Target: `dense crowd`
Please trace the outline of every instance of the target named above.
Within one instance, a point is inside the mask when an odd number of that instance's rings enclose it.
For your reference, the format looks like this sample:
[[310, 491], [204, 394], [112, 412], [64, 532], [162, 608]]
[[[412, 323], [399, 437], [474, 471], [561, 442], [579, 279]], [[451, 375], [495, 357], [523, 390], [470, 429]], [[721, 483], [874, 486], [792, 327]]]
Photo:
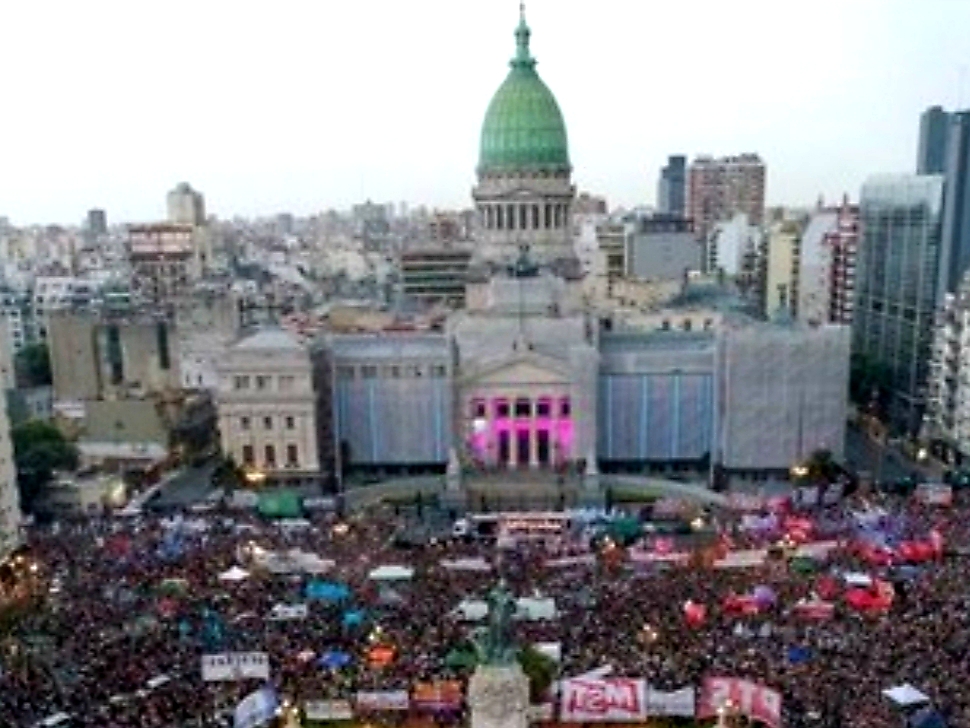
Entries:
[[[388, 512], [364, 514], [339, 523], [330, 515], [313, 516], [308, 528], [286, 528], [239, 513], [206, 513], [207, 528], [186, 529], [151, 517], [67, 524], [32, 532], [28, 557], [39, 565], [35, 580], [44, 597], [16, 619], [0, 647], [0, 726], [31, 726], [59, 711], [75, 716], [72, 725], [103, 728], [221, 725], [216, 715], [259, 685], [258, 681], [203, 683], [199, 660], [205, 652], [266, 651], [271, 656], [271, 680], [279, 694], [295, 701], [349, 696], [358, 689], [407, 689], [417, 681], [467, 677], [467, 669], [446, 658], [467, 645], [472, 626], [454, 611], [464, 599], [484, 599], [500, 573], [514, 594], [555, 598], [557, 619], [514, 622], [517, 643], [560, 642], [560, 675], [574, 676], [609, 664], [614, 674], [645, 678], [649, 684], [665, 691], [699, 684], [706, 674], [747, 677], [781, 691], [786, 727], [900, 726], [899, 712], [881, 691], [908, 682], [926, 693], [951, 726], [970, 726], [970, 689], [963, 678], [970, 667], [970, 560], [960, 554], [970, 542], [970, 505], [959, 498], [948, 508], [932, 508], [897, 498], [879, 503], [914, 535], [937, 529], [947, 546], [944, 556], [906, 571], [863, 563], [848, 549], [835, 550], [818, 569], [863, 571], [896, 582], [896, 599], [885, 614], [861, 614], [839, 602], [833, 620], [808, 622], [795, 616], [792, 606], [815, 590], [820, 573], [795, 573], [782, 558], [753, 568], [713, 569], [698, 559], [685, 566], [630, 563], [621, 549], [592, 545], [584, 538], [525, 541], [499, 551], [494, 543], [443, 540], [404, 551], [392, 539], [403, 519]], [[298, 548], [334, 561], [324, 579], [349, 586], [351, 596], [340, 603], [306, 600], [307, 575], [270, 573], [249, 563], [253, 545], [266, 552]], [[722, 607], [726, 595], [751, 593], [758, 586], [769, 586], [778, 598], [758, 614], [731, 616]], [[810, 515], [832, 534], [848, 540], [858, 502], [840, 504]], [[367, 577], [380, 564], [405, 564], [415, 569], [413, 579], [382, 586]], [[736, 516], [716, 513], [714, 521], [735, 547], [753, 538], [740, 534]], [[442, 559], [483, 557], [494, 569], [480, 572], [444, 569]], [[309, 603], [308, 617], [289, 620], [267, 619], [276, 604]], [[552, 568], [549, 558], [594, 548], [595, 563]], [[685, 602], [707, 605], [706, 620], [692, 626], [685, 618]], [[391, 662], [377, 667], [367, 657], [376, 644], [393, 649]], [[252, 572], [246, 580], [225, 582], [218, 575], [240, 563]], [[351, 656], [340, 668], [320, 664], [319, 656], [337, 652]], [[358, 625], [343, 618], [350, 609], [367, 615]], [[794, 647], [802, 659], [789, 659]]]

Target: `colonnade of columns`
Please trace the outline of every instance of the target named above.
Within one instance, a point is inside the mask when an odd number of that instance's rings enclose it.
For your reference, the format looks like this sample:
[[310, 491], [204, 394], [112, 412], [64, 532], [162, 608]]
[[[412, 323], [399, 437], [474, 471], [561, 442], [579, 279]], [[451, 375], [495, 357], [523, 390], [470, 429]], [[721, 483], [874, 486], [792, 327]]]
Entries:
[[[477, 400], [472, 406], [472, 414], [477, 423], [479, 441], [471, 443], [478, 457], [490, 465], [504, 465], [513, 469], [526, 462], [532, 469], [545, 465], [558, 465], [569, 457], [568, 444], [562, 441], [562, 424], [571, 420], [568, 397], [540, 397], [535, 400], [525, 398], [511, 399], [498, 398], [490, 401]], [[507, 438], [507, 453], [502, 453], [503, 438]], [[540, 440], [545, 437], [545, 451], [541, 453]], [[520, 435], [527, 432], [527, 439], [520, 443]], [[522, 444], [527, 448], [527, 452], [520, 452]]]
[[569, 203], [483, 203], [478, 206], [482, 228], [493, 230], [539, 230], [560, 229], [568, 226], [569, 214]]

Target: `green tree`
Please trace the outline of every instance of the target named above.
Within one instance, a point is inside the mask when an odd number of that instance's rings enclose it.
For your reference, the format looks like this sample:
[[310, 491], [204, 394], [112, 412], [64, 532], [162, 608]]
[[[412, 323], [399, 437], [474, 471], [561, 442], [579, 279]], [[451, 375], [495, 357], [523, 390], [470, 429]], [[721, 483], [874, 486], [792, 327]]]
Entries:
[[556, 677], [558, 669], [555, 661], [545, 654], [539, 651], [530, 645], [521, 649], [518, 655], [518, 659], [523, 671], [529, 680], [530, 698], [531, 703], [537, 703], [542, 701]]
[[232, 457], [227, 457], [222, 459], [216, 467], [211, 477], [212, 484], [216, 487], [224, 489], [227, 495], [231, 495], [236, 489], [242, 487], [245, 482], [245, 473], [242, 467], [236, 464]]
[[51, 367], [49, 351], [46, 344], [40, 343], [26, 346], [16, 354], [15, 363], [16, 378], [19, 387], [27, 388], [51, 385], [52, 381]]
[[55, 470], [72, 470], [77, 467], [78, 454], [76, 449], [57, 428], [47, 422], [32, 420], [13, 428], [11, 434], [15, 462], [17, 469], [21, 503], [24, 509], [29, 511], [44, 488], [51, 479]]
[[840, 468], [835, 462], [830, 451], [824, 449], [820, 449], [813, 452], [805, 464], [806, 468], [806, 473], [805, 478], [812, 482], [832, 482], [837, 478], [840, 473]]

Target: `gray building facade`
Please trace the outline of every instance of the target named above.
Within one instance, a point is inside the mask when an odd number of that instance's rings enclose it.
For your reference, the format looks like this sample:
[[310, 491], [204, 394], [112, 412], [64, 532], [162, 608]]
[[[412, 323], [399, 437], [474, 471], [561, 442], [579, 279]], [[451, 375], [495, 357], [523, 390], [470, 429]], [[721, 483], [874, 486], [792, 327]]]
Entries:
[[699, 461], [713, 452], [715, 437], [715, 393], [716, 341], [713, 333], [693, 333], [657, 331], [644, 334], [604, 334], [601, 339], [597, 455], [603, 463]]
[[370, 334], [332, 335], [326, 339], [325, 346], [333, 377], [332, 418], [342, 468], [371, 467], [444, 466], [448, 460], [452, 437], [452, 383], [448, 340], [443, 334]]
[[626, 277], [641, 280], [665, 280], [682, 279], [688, 271], [700, 271], [702, 264], [702, 244], [696, 240], [690, 220], [678, 215], [656, 215], [649, 218], [642, 218], [636, 221], [634, 231], [625, 238], [624, 272]]
[[857, 254], [855, 315], [853, 325], [853, 352], [887, 367], [893, 378], [889, 417], [896, 430], [914, 434], [918, 432], [924, 406], [935, 310], [942, 302], [947, 280], [947, 259], [941, 254], [944, 179], [937, 175], [918, 176], [903, 175], [871, 178], [863, 185], [860, 206], [861, 234]]

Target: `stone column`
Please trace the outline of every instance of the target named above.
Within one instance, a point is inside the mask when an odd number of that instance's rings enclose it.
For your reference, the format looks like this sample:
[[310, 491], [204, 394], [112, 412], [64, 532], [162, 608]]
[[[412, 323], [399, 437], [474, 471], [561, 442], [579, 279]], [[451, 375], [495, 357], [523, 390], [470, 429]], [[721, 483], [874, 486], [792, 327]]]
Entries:
[[518, 454], [518, 436], [513, 417], [512, 420], [512, 425], [509, 431], [509, 457], [508, 466], [511, 470], [517, 468]]
[[538, 448], [538, 433], [535, 415], [533, 414], [530, 426], [530, 438], [529, 442], [530, 448], [530, 456], [529, 461], [531, 469], [538, 469], [539, 465]]

